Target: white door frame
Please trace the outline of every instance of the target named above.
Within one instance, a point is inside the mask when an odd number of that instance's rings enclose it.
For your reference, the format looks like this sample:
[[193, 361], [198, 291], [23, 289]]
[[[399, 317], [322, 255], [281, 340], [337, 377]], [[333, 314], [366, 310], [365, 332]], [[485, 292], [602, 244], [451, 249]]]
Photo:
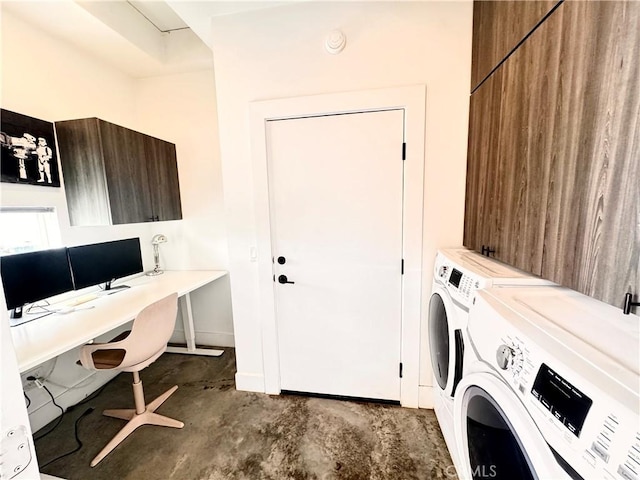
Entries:
[[418, 408], [419, 376], [422, 261], [422, 227], [423, 223], [426, 93], [425, 85], [412, 86], [298, 97], [252, 102], [249, 111], [251, 151], [253, 172], [253, 190], [255, 206], [258, 284], [260, 294], [259, 307], [263, 355], [265, 392], [271, 394], [281, 393], [273, 276], [271, 231], [267, 158], [266, 121], [273, 120], [332, 114], [392, 109], [403, 109], [405, 113], [405, 130], [406, 154], [404, 178], [403, 219], [403, 246], [404, 268], [402, 293], [401, 358], [403, 365], [400, 400], [403, 406]]

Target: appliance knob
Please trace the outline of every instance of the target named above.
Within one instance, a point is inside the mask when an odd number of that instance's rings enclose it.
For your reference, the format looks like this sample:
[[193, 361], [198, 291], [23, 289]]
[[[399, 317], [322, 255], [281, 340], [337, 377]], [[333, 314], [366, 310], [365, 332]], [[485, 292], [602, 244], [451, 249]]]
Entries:
[[496, 360], [498, 367], [503, 370], [507, 370], [513, 363], [515, 355], [514, 349], [504, 344], [503, 344], [498, 347], [496, 354]]

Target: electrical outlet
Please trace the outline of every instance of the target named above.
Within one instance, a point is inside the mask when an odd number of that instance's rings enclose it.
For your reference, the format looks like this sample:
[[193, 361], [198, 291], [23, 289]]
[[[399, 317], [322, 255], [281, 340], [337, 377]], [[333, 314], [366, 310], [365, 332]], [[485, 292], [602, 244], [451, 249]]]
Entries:
[[35, 382], [31, 380], [27, 380], [27, 377], [33, 376], [34, 377], [39, 378], [43, 376], [43, 367], [39, 366], [28, 371], [22, 374], [21, 375], [22, 386], [24, 391], [32, 390], [33, 388], [37, 388]]
[[24, 392], [27, 392], [36, 388], [37, 388], [37, 386], [34, 381], [30, 381], [25, 379], [23, 379], [22, 383]]

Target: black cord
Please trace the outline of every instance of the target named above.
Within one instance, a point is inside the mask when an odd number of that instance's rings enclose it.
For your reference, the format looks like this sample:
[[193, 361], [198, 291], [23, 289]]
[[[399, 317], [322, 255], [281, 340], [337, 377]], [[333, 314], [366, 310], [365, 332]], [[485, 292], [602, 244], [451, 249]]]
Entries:
[[27, 404], [27, 409], [29, 408], [31, 404], [31, 400], [30, 399], [26, 394], [27, 393], [23, 392], [24, 396], [28, 403]]
[[[63, 418], [65, 411], [61, 406], [57, 404], [54, 397], [50, 391], [46, 386], [47, 385], [42, 384], [42, 388], [44, 388], [51, 398], [53, 404], [60, 409], [61, 413], [57, 421], [53, 427], [48, 431], [41, 435], [37, 437], [34, 436], [34, 441], [37, 441], [41, 439], [52, 432], [61, 422]], [[26, 380], [36, 380], [36, 377], [29, 376]]]
[[[62, 420], [63, 416], [65, 412], [61, 406], [57, 404], [53, 396], [46, 386], [42, 384], [42, 386], [47, 392], [50, 396], [53, 404], [61, 410], [61, 414], [58, 418], [58, 420], [54, 426], [48, 431], [43, 434], [36, 437], [34, 435], [34, 442], [39, 440], [49, 434], [58, 427]], [[91, 394], [81, 401], [67, 408], [67, 411], [71, 411], [78, 406], [83, 404], [92, 400], [96, 397], [107, 387], [110, 381]], [[35, 381], [36, 377], [30, 376], [26, 379], [30, 381]], [[31, 403], [30, 399], [26, 396], [25, 392], [25, 396], [29, 402], [27, 409]]]
[[81, 416], [76, 419], [74, 426], [74, 430], [75, 438], [77, 445], [74, 449], [57, 457], [40, 466], [39, 468], [43, 469], [52, 463], [57, 461], [74, 453], [78, 451], [82, 448], [83, 444], [79, 437], [78, 431], [78, 427], [81, 420], [92, 412], [94, 411], [94, 407], [89, 407]]

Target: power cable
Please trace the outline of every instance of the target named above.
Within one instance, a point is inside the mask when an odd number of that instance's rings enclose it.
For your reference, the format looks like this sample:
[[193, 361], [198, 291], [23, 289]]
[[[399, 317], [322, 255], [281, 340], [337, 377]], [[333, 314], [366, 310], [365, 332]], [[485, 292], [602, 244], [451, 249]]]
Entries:
[[75, 439], [77, 444], [74, 449], [55, 458], [40, 466], [39, 468], [43, 469], [52, 463], [57, 461], [74, 453], [78, 451], [82, 448], [83, 444], [79, 437], [78, 428], [80, 421], [94, 411], [94, 407], [89, 407], [81, 416], [77, 418], [74, 424], [74, 431]]

